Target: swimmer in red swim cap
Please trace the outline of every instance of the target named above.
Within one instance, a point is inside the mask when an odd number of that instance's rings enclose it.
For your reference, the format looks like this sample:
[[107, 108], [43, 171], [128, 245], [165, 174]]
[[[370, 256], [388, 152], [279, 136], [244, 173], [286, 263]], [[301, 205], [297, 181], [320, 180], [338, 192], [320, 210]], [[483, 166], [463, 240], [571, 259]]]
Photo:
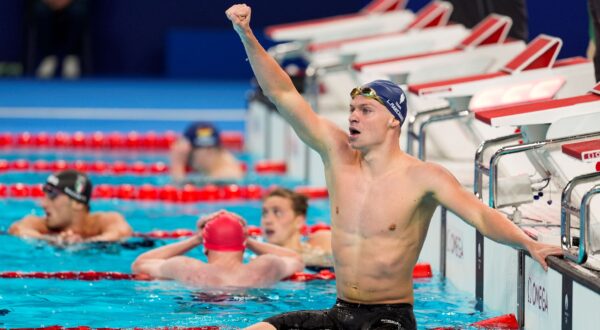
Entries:
[[202, 235], [205, 249], [211, 251], [243, 251], [246, 246], [246, 234], [244, 224], [241, 219], [236, 218], [225, 212], [220, 212], [213, 218], [210, 221], [206, 222], [202, 230]]
[[[194, 236], [183, 241], [151, 250], [139, 256], [132, 265], [133, 272], [150, 275], [155, 278], [177, 280], [186, 284], [198, 287], [222, 288], [227, 287], [262, 287], [271, 285], [295, 273], [303, 270], [304, 266], [301, 256], [293, 250], [266, 243], [259, 242], [247, 237], [244, 219], [233, 213], [222, 210], [204, 217], [198, 221], [199, 232]], [[190, 250], [203, 244], [208, 262], [182, 255]], [[246, 263], [243, 260], [243, 254], [247, 248], [259, 256]]]

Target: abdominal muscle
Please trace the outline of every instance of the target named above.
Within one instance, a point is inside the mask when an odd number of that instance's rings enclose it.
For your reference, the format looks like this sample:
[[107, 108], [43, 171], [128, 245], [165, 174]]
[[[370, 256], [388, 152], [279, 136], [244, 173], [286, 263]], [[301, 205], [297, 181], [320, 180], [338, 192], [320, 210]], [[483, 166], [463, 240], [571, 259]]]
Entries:
[[384, 239], [362, 239], [355, 237], [347, 237], [346, 240], [355, 242], [355, 245], [336, 246], [334, 253], [337, 289], [339, 298], [352, 302], [370, 304], [395, 303], [413, 303], [412, 274], [418, 252], [413, 247], [394, 244]]
[[[427, 233], [429, 222], [435, 207], [425, 200], [412, 205], [408, 202], [397, 204], [387, 209], [377, 207], [365, 212], [359, 205], [348, 206], [332, 217], [332, 242], [338, 297], [351, 302], [370, 304], [399, 303], [413, 303], [412, 273]], [[356, 213], [346, 212], [354, 206]]]

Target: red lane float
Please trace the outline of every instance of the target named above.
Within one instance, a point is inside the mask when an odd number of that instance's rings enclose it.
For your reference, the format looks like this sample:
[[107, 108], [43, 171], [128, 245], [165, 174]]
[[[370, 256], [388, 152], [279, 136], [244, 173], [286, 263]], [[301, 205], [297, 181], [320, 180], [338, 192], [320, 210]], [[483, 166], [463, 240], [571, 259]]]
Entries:
[[317, 187], [297, 187], [296, 189], [295, 187], [295, 192], [306, 196], [309, 198], [328, 198], [328, 192], [327, 188]]
[[[519, 329], [519, 325], [517, 320], [514, 314], [507, 314], [480, 321], [470, 324], [469, 327], [479, 328], [484, 329], [492, 329], [511, 330], [515, 330]], [[437, 327], [430, 330], [453, 330], [458, 329], [455, 327]]]
[[[67, 169], [74, 169], [85, 172], [103, 174], [111, 174], [118, 175], [127, 174], [146, 175], [163, 174], [169, 172], [169, 166], [163, 162], [149, 162], [147, 163], [139, 161], [129, 163], [122, 161], [115, 161], [111, 163], [99, 160], [93, 161], [76, 160], [71, 162], [67, 162], [63, 160], [48, 161], [44, 160], [36, 160], [32, 162], [24, 159], [19, 159], [11, 161], [0, 159], [0, 172], [13, 171], [55, 171]], [[286, 164], [283, 162], [278, 162], [260, 161], [255, 164], [254, 171], [260, 175], [276, 174], [281, 175], [286, 173]], [[241, 162], [240, 166], [245, 173], [248, 167], [247, 163]], [[188, 172], [192, 171], [192, 168], [186, 168]]]
[[89, 161], [77, 160], [70, 162], [62, 160], [49, 161], [43, 160], [36, 160], [32, 162], [24, 159], [19, 159], [11, 161], [0, 159], [0, 172], [13, 171], [32, 171], [37, 172], [56, 171], [68, 169], [74, 169], [85, 172], [103, 174], [114, 174], [118, 175], [125, 174], [159, 174], [168, 173], [169, 169], [168, 165], [162, 162], [158, 162], [146, 163], [137, 161], [132, 163], [128, 163], [121, 161], [115, 161], [111, 163], [103, 161]]
[[298, 272], [293, 274], [293, 275], [286, 279], [291, 281], [298, 282], [307, 282], [317, 280], [333, 280], [336, 278], [334, 273], [332, 271], [328, 270], [322, 270], [317, 273], [310, 273]]
[[432, 276], [432, 271], [431, 267], [429, 263], [417, 263], [414, 268], [413, 271], [413, 278], [431, 278]]
[[143, 281], [152, 280], [149, 276], [142, 274], [128, 274], [116, 272], [102, 272], [90, 271], [76, 272], [64, 271], [62, 272], [4, 272], [0, 273], [0, 278], [13, 279], [27, 278], [32, 279], [50, 279], [73, 280], [93, 281], [102, 280], [134, 280]]
[[476, 322], [471, 324], [473, 326], [478, 328], [491, 329], [519, 329], [519, 325], [517, 320], [514, 314], [508, 314]]
[[[186, 229], [177, 229], [172, 231], [158, 230], [153, 231], [144, 233], [137, 232], [132, 235], [135, 237], [149, 238], [162, 239], [170, 239], [190, 237], [197, 233], [192, 230]], [[329, 230], [331, 229], [329, 225], [324, 223], [319, 223], [311, 226], [307, 226], [303, 230], [303, 234], [312, 233], [322, 230]], [[253, 236], [261, 236], [262, 232], [261, 228], [256, 226], [247, 226], [248, 235]]]
[[277, 174], [281, 175], [287, 173], [287, 166], [285, 161], [259, 161], [254, 165], [254, 169], [256, 173], [261, 174]]
[[[10, 147], [45, 148], [76, 148], [80, 149], [87, 148], [128, 149], [149, 150], [164, 149], [168, 149], [172, 143], [178, 139], [179, 135], [172, 131], [168, 131], [161, 133], [151, 132], [141, 133], [134, 131], [124, 133], [120, 132], [112, 132], [108, 133], [100, 132], [87, 133], [81, 132], [68, 133], [64, 132], [58, 132], [51, 134], [45, 132], [35, 133], [26, 132], [16, 133], [10, 133], [6, 132], [0, 133], [0, 147]], [[222, 131], [220, 137], [221, 145], [229, 149], [237, 151], [243, 150], [244, 140], [243, 136], [240, 132]]]
[[[0, 272], [0, 278], [9, 279], [50, 279], [73, 280], [93, 281], [104, 280], [125, 280], [146, 281], [155, 280], [151, 277], [144, 274], [131, 274], [116, 272], [77, 271], [47, 272], [28, 272], [9, 271], [5, 272]], [[336, 278], [335, 273], [329, 270], [322, 270], [317, 273], [296, 272], [285, 280], [300, 282], [306, 282], [316, 280], [333, 280]], [[501, 322], [509, 324], [510, 320], [504, 316], [495, 321], [497, 325]], [[419, 265], [425, 265], [430, 266], [427, 264], [416, 264]]]
[[[145, 281], [151, 281], [155, 279], [145, 274], [131, 274], [116, 272], [76, 271], [48, 272], [23, 272], [9, 271], [0, 273], [0, 278], [9, 279], [49, 279], [72, 280], [90, 281], [107, 280], [122, 280]], [[300, 282], [304, 282], [316, 280], [331, 280], [335, 279], [335, 274], [328, 270], [322, 270], [318, 273], [311, 273], [297, 272], [285, 280]]]
[[[203, 186], [186, 185], [181, 188], [168, 185], [162, 186], [155, 186], [147, 184], [136, 186], [128, 184], [115, 185], [103, 184], [94, 186], [93, 197], [100, 199], [113, 198], [131, 200], [182, 202], [225, 201], [232, 200], [257, 200], [262, 198], [264, 190], [261, 186], [255, 185], [242, 186], [233, 184], [218, 186], [210, 184]], [[27, 185], [20, 183], [5, 185], [0, 183], [0, 197], [24, 198], [44, 196], [41, 184], [31, 185]], [[327, 197], [322, 194], [315, 194], [308, 197], [317, 198]]]

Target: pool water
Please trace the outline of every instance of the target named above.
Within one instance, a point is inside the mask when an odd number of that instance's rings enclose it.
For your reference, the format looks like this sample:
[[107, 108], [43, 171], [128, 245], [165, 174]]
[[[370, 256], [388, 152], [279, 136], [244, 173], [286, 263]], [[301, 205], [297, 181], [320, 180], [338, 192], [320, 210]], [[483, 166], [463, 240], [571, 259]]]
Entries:
[[[260, 321], [265, 318], [286, 311], [309, 309], [323, 309], [331, 307], [335, 300], [335, 285], [333, 281], [314, 281], [306, 283], [290, 282], [280, 282], [275, 287], [266, 289], [252, 289], [237, 293], [209, 292], [183, 286], [175, 282], [163, 281], [142, 282], [138, 281], [97, 281], [93, 282], [37, 279], [1, 279], [0, 284], [0, 308], [10, 311], [0, 318], [0, 327], [38, 327], [56, 325], [71, 327], [86, 325], [92, 327], [106, 327], [217, 326], [235, 329]], [[421, 330], [439, 326], [465, 326], [489, 316], [474, 311], [474, 303], [451, 286], [437, 278], [415, 282], [415, 313]]]
[[[0, 328], [56, 326], [73, 327], [83, 325], [93, 327], [166, 327], [219, 326], [225, 328], [237, 329], [279, 313], [296, 310], [330, 308], [335, 300], [335, 282], [322, 280], [305, 283], [283, 281], [271, 288], [255, 289], [234, 292], [210, 291], [187, 287], [171, 281], [153, 281], [111, 280], [89, 281], [46, 279], [0, 279]], [[19, 239], [5, 234], [10, 224], [28, 214], [43, 215], [36, 199], [0, 199], [0, 271], [45, 272], [68, 271], [111, 271], [129, 273], [131, 264], [138, 255], [152, 248], [167, 244], [175, 240], [147, 240], [140, 238], [131, 238], [124, 243], [75, 245], [65, 248], [52, 246], [40, 241]], [[200, 203], [176, 203], [142, 202], [111, 199], [101, 200], [92, 200], [92, 211], [117, 211], [123, 214], [136, 232], [147, 232], [155, 230], [194, 229], [198, 217], [224, 208], [240, 214], [247, 219], [249, 225], [259, 226], [261, 210], [259, 201], [239, 201]], [[493, 316], [498, 313], [483, 314], [475, 311], [473, 298], [459, 291], [441, 278], [435, 278], [415, 281], [415, 312], [420, 330], [440, 326], [457, 326], [464, 327], [473, 322]], [[147, 183], [163, 184], [169, 179], [165, 176], [106, 175], [91, 177], [97, 183], [128, 183], [136, 185]], [[29, 184], [43, 182], [48, 173], [24, 172], [7, 172], [0, 174], [0, 183], [24, 182]], [[307, 220], [308, 225], [329, 221], [329, 205], [327, 200], [311, 200]], [[257, 183], [267, 186], [274, 182], [291, 186], [294, 181], [284, 177], [271, 176], [266, 179], [256, 176]], [[135, 158], [144, 161], [167, 160], [164, 155], [146, 155], [147, 159]], [[188, 255], [206, 260], [200, 249], [195, 249]], [[30, 154], [28, 159], [54, 159], [38, 154]], [[247, 252], [245, 259], [252, 256]], [[20, 154], [14, 158], [24, 158]]]

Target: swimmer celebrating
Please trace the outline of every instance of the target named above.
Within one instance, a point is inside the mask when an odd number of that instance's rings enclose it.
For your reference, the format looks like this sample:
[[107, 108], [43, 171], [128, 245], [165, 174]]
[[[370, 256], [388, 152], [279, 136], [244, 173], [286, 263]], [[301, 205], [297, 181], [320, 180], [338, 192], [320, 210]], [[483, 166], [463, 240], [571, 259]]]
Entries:
[[255, 325], [249, 329], [369, 329], [388, 327], [396, 329], [417, 329], [412, 307], [414, 303], [412, 273], [425, 239], [430, 220], [437, 206], [443, 205], [488, 237], [497, 242], [525, 249], [546, 269], [545, 257], [562, 253], [560, 247], [545, 245], [532, 240], [500, 213], [486, 206], [464, 189], [448, 171], [439, 165], [421, 161], [403, 152], [399, 146], [400, 128], [406, 117], [406, 97], [400, 87], [389, 81], [378, 80], [353, 89], [349, 107], [349, 131], [345, 132], [332, 123], [314, 113], [309, 104], [295, 89], [290, 79], [258, 42], [250, 27], [251, 9], [243, 3], [228, 8], [226, 14], [242, 42], [255, 75], [265, 95], [273, 102], [284, 119], [290, 124], [301, 139], [322, 157], [331, 205], [332, 243], [338, 300], [332, 309], [324, 311], [300, 311], [275, 316]]
[[262, 232], [267, 242], [273, 244], [291, 249], [300, 253], [306, 266], [310, 268], [329, 268], [333, 266], [333, 261], [331, 253], [331, 230], [322, 230], [309, 234], [306, 241], [302, 241], [302, 230], [305, 225], [308, 206], [308, 200], [306, 196], [284, 188], [276, 188], [268, 193], [263, 200], [261, 222]]
[[21, 237], [41, 239], [59, 245], [87, 242], [106, 242], [122, 240], [131, 236], [132, 230], [121, 214], [114, 212], [97, 212], [91, 213], [89, 204], [92, 193], [92, 183], [84, 173], [73, 170], [65, 170], [49, 176], [43, 188], [44, 196], [41, 201], [41, 205], [46, 215], [45, 217], [30, 215], [12, 224], [9, 230], [10, 234]]
[[[200, 219], [198, 223], [199, 233], [191, 238], [146, 252], [139, 256], [132, 265], [133, 272], [150, 275], [155, 278], [176, 280], [185, 284], [197, 287], [219, 288], [228, 287], [262, 287], [269, 286], [300, 271], [304, 268], [300, 255], [291, 250], [270, 244], [262, 243], [247, 237], [244, 219], [235, 214], [225, 211], [220, 211]], [[208, 263], [194, 258], [183, 256], [188, 251], [203, 244]], [[243, 254], [246, 247], [260, 256], [247, 263], [243, 263]]]

